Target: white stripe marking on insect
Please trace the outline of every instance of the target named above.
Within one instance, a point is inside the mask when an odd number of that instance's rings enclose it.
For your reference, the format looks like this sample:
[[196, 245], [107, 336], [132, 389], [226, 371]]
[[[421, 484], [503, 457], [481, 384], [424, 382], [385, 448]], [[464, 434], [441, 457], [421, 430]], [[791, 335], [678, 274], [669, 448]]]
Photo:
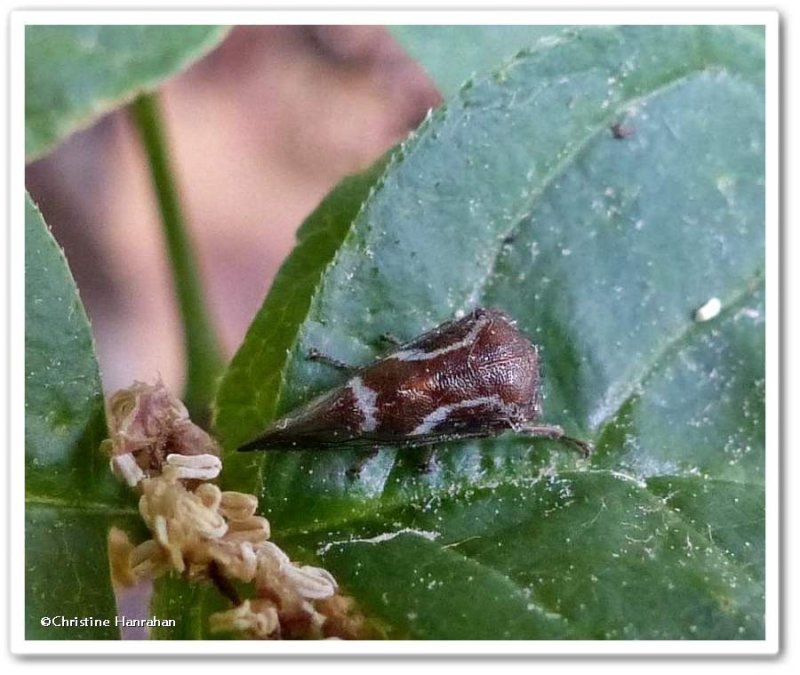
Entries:
[[451, 412], [461, 409], [475, 407], [486, 404], [495, 404], [505, 413], [510, 413], [509, 407], [498, 395], [494, 395], [487, 397], [480, 397], [438, 407], [433, 411], [424, 417], [422, 421], [410, 432], [410, 436], [424, 435], [431, 432], [437, 425], [443, 422], [447, 419]]
[[484, 317], [475, 323], [473, 327], [465, 337], [459, 341], [429, 352], [419, 349], [412, 349], [402, 350], [388, 356], [387, 359], [394, 359], [405, 362], [410, 361], [422, 361], [432, 359], [444, 354], [464, 347], [474, 342], [478, 335], [491, 319]]
[[354, 396], [356, 403], [364, 418], [361, 427], [362, 431], [367, 432], [374, 431], [377, 427], [377, 392], [365, 385], [360, 377], [354, 377], [349, 381], [348, 385]]

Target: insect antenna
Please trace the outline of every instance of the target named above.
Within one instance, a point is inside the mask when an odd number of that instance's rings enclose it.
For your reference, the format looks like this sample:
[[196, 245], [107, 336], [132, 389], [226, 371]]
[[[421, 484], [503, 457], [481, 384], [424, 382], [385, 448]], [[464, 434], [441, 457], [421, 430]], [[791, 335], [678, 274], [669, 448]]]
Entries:
[[358, 368], [321, 352], [315, 348], [310, 348], [307, 353], [307, 358], [314, 361], [322, 363], [347, 373], [357, 372]]

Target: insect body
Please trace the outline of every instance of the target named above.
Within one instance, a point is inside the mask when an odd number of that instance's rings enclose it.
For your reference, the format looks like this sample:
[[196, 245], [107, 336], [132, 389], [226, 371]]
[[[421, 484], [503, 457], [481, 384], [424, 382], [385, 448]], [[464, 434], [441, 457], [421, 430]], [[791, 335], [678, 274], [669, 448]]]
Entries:
[[393, 446], [416, 447], [465, 438], [494, 436], [509, 430], [536, 436], [566, 439], [578, 445], [585, 454], [588, 450], [587, 443], [566, 437], [560, 427], [535, 424], [541, 410], [538, 350], [515, 326], [508, 316], [498, 310], [478, 308], [462, 319], [446, 323], [403, 345], [371, 365], [355, 371], [343, 385], [317, 398], [274, 423], [259, 437], [243, 446], [238, 450], [309, 449], [342, 446]]

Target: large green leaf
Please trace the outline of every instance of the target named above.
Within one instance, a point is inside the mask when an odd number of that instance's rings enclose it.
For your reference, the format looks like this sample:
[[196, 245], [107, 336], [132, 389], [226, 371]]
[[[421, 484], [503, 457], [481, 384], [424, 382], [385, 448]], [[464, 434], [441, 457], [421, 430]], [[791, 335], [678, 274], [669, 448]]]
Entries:
[[[36, 207], [27, 199], [25, 230], [26, 234], [25, 283], [26, 290], [25, 387], [26, 587], [26, 635], [28, 639], [112, 638], [119, 634], [112, 621], [116, 613], [107, 564], [105, 536], [113, 519], [133, 515], [137, 512], [110, 473], [107, 462], [97, 450], [106, 433], [103, 398], [89, 325], [62, 252], [50, 234]], [[62, 616], [109, 619], [112, 626], [45, 627], [39, 623], [43, 617]]]
[[453, 25], [449, 26], [423, 25], [392, 26], [391, 32], [415, 60], [421, 64], [432, 78], [445, 98], [454, 95], [468, 78], [484, 75], [501, 63], [509, 59], [522, 49], [529, 48], [555, 39], [566, 27], [553, 25]]
[[138, 92], [155, 88], [164, 79], [182, 68], [217, 44], [225, 33], [225, 28], [212, 26], [102, 25], [81, 26], [73, 25], [29, 25], [25, 32], [25, 92], [26, 154], [29, 160], [39, 156], [76, 129], [87, 125], [103, 114], [131, 100]]
[[[763, 40], [757, 33], [735, 27], [584, 28], [517, 57], [483, 80], [469, 84], [398, 150], [360, 208], [334, 212], [324, 203], [304, 232], [306, 242], [325, 221], [356, 214], [330, 264], [316, 283], [325, 255], [306, 271], [315, 280], [292, 294], [276, 285], [225, 377], [218, 402], [217, 429], [227, 449], [225, 472], [232, 487], [258, 491], [278, 542], [297, 556], [327, 565], [347, 589], [398, 638], [764, 638], [764, 376], [764, 160]], [[546, 419], [596, 443], [598, 451], [586, 462], [553, 443], [513, 437], [453, 444], [439, 450], [436, 469], [420, 476], [418, 451], [383, 450], [366, 463], [359, 479], [348, 477], [356, 452], [274, 452], [242, 459], [230, 450], [258, 433], [269, 420], [343, 380], [341, 374], [306, 358], [309, 347], [355, 363], [367, 363], [378, 354], [381, 333], [409, 338], [477, 304], [505, 309], [543, 350]], [[694, 321], [693, 311], [713, 296], [722, 299], [722, 314], [707, 323]], [[270, 346], [267, 327], [279, 324], [284, 340]], [[273, 310], [282, 306], [303, 307], [299, 313]], [[615, 123], [627, 128], [626, 134], [612, 134]]]

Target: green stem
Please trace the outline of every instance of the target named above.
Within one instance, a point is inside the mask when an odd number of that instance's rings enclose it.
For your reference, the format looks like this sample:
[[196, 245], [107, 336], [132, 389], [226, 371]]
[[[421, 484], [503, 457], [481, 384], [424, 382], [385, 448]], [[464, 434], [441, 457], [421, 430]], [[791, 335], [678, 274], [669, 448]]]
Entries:
[[171, 168], [156, 94], [141, 94], [132, 104], [133, 117], [142, 139], [157, 199], [183, 327], [186, 365], [186, 381], [184, 400], [193, 418], [202, 423], [208, 419], [210, 406], [223, 365], [220, 348], [205, 305], [199, 277], [195, 253], [187, 231], [173, 172]]

